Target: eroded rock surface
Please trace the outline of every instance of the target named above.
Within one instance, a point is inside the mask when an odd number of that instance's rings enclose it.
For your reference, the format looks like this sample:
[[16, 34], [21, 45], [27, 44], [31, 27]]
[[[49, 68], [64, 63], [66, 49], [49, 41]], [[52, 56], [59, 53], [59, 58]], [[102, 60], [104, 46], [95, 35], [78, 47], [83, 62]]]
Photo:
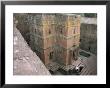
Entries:
[[17, 28], [14, 26], [14, 49], [13, 54], [14, 52], [14, 56], [13, 60], [14, 58], [13, 73], [15, 75], [50, 75], [49, 71], [47, 69], [39, 58], [35, 53], [35, 52], [32, 51], [26, 42]]

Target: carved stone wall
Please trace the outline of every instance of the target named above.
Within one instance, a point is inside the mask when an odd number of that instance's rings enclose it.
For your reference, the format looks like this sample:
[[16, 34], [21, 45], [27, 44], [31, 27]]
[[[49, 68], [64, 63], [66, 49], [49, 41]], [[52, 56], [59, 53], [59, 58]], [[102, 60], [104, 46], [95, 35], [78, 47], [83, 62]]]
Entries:
[[81, 24], [81, 38], [80, 36], [81, 40], [80, 43], [81, 41], [80, 45], [80, 48], [89, 52], [91, 52], [95, 54], [97, 54], [97, 25], [95, 24]]

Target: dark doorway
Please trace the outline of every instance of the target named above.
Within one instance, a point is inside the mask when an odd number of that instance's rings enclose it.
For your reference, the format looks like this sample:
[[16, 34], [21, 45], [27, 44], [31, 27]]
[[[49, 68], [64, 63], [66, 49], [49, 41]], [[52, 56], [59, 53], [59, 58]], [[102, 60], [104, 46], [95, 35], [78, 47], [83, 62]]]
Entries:
[[75, 49], [73, 52], [73, 59], [76, 60], [77, 60], [77, 53], [76, 55], [77, 51]]
[[74, 50], [72, 56], [73, 54], [73, 58], [75, 58], [75, 53]]
[[73, 55], [72, 54], [72, 50], [70, 50], [69, 53], [69, 64], [72, 64]]
[[53, 52], [50, 52], [49, 59], [51, 60], [53, 57]]

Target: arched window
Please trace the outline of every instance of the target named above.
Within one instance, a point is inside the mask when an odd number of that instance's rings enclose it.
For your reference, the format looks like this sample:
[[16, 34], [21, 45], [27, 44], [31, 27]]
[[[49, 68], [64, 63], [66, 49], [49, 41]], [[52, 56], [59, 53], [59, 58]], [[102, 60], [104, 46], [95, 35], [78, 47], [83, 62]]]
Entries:
[[73, 34], [75, 34], [76, 28], [73, 29]]
[[61, 35], [63, 32], [61, 28], [60, 31]]
[[49, 34], [51, 34], [51, 30], [49, 28]]

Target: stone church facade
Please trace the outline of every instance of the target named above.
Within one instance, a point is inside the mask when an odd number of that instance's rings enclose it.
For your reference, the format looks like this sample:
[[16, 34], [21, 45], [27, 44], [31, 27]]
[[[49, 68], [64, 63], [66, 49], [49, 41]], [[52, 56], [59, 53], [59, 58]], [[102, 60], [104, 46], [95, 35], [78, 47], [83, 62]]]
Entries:
[[[57, 14], [49, 13], [36, 13], [28, 13], [24, 14], [18, 15], [21, 20], [19, 20], [19, 24], [18, 27], [21, 27], [18, 29], [22, 32], [22, 33], [26, 40], [27, 38], [28, 43], [31, 48], [40, 58], [44, 64], [48, 67], [49, 64], [50, 66], [52, 62], [54, 62], [58, 64], [61, 68], [65, 69], [72, 65], [72, 63], [78, 59], [80, 39], [80, 15], [64, 13], [55, 13]], [[22, 29], [26, 29], [24, 30], [22, 30]], [[26, 36], [27, 34], [28, 36], [28, 37]], [[16, 17], [17, 19], [17, 16]], [[22, 26], [23, 25], [25, 26]]]
[[50, 64], [51, 62], [55, 62], [61, 65], [66, 67], [70, 65], [72, 65], [72, 63], [78, 59], [78, 55], [80, 40], [80, 16], [75, 14], [56, 14], [52, 14], [46, 13], [42, 14], [38, 13], [40, 14], [27, 14], [29, 15], [29, 19], [31, 19], [32, 23], [31, 22], [32, 26], [29, 27], [30, 35], [30, 45], [32, 49], [33, 49], [43, 62], [46, 65]]

